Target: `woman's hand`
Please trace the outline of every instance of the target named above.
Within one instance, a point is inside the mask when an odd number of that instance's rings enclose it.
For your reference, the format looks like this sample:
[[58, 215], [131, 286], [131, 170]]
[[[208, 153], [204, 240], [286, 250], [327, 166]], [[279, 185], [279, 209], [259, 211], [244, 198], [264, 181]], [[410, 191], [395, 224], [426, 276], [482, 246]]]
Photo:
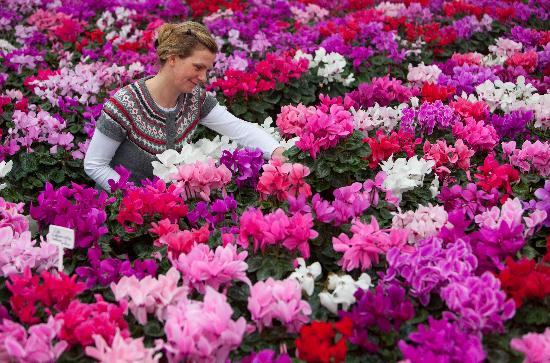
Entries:
[[277, 147], [272, 153], [271, 157], [272, 159], [277, 158], [284, 162], [288, 161], [288, 160], [283, 154], [284, 150], [285, 152], [286, 150], [284, 147], [280, 146], [281, 147]]

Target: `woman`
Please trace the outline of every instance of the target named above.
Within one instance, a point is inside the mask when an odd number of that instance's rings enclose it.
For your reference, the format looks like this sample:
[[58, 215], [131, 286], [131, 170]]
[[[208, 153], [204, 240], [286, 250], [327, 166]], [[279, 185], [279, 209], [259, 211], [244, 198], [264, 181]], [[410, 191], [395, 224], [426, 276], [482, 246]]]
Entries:
[[264, 153], [264, 157], [281, 157], [284, 150], [273, 137], [255, 125], [237, 118], [220, 105], [215, 98], [205, 92], [204, 87], [208, 72], [212, 69], [218, 49], [213, 37], [204, 25], [190, 21], [179, 24], [165, 24], [160, 27], [155, 45], [161, 68], [156, 75], [141, 79], [118, 90], [113, 97], [105, 103], [95, 131], [84, 160], [84, 171], [102, 188], [109, 191], [108, 180], [112, 179], [116, 181], [121, 177], [112, 167], [122, 165], [131, 172], [133, 181], [154, 177], [151, 162], [156, 159], [155, 155], [169, 149], [181, 150], [182, 146], [190, 141], [198, 123], [228, 137], [243, 146], [255, 148], [259, 147]]

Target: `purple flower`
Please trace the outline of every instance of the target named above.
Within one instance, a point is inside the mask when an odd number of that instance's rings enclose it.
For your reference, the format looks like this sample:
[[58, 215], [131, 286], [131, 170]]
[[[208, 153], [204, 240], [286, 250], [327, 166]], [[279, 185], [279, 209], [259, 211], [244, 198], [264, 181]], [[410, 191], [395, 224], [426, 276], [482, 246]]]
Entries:
[[443, 241], [435, 236], [419, 241], [416, 251], [411, 254], [405, 253], [396, 248], [389, 250], [386, 257], [389, 266], [383, 281], [391, 281], [399, 275], [409, 284], [411, 296], [418, 297], [422, 305], [428, 305], [430, 298], [430, 293], [438, 291], [451, 282], [461, 280], [471, 275], [477, 266], [477, 259], [473, 254], [470, 245], [461, 239], [443, 246]]
[[350, 312], [340, 311], [340, 317], [349, 317], [353, 322], [353, 334], [349, 339], [351, 343], [358, 345], [364, 349], [373, 352], [378, 351], [378, 346], [368, 339], [368, 328], [376, 328], [384, 333], [388, 333], [393, 330], [398, 331], [403, 323], [413, 318], [415, 313], [411, 300], [407, 298], [405, 289], [400, 286], [395, 282], [387, 284], [380, 284], [373, 290], [367, 291], [360, 289], [356, 291], [355, 296], [357, 303]]
[[143, 260], [135, 260], [133, 269], [131, 262], [126, 259], [111, 258], [101, 259], [101, 250], [98, 245], [88, 249], [87, 255], [90, 266], [81, 266], [76, 268], [75, 273], [79, 276], [80, 280], [85, 282], [86, 288], [90, 289], [97, 285], [106, 286], [113, 282], [117, 283], [122, 276], [130, 276], [135, 275], [139, 280], [148, 275], [156, 276], [158, 265], [153, 259]]
[[291, 363], [290, 357], [286, 354], [282, 354], [276, 358], [276, 354], [273, 350], [265, 349], [257, 353], [251, 353], [250, 355], [243, 357], [241, 363]]
[[476, 184], [470, 183], [464, 187], [464, 188], [458, 184], [451, 187], [444, 186], [437, 198], [444, 203], [444, 207], [447, 212], [459, 209], [464, 210], [469, 218], [473, 220], [476, 215], [498, 204], [499, 200], [499, 193], [495, 188], [489, 193], [477, 188]]
[[465, 331], [477, 334], [478, 333], [504, 332], [504, 321], [512, 318], [515, 313], [515, 305], [512, 299], [506, 300], [506, 295], [500, 288], [500, 281], [491, 272], [486, 272], [479, 276], [471, 276], [459, 281], [454, 281], [441, 290], [441, 296], [449, 308], [452, 312], [444, 312], [443, 316], [457, 320], [457, 324]]
[[523, 135], [527, 132], [526, 125], [533, 120], [533, 111], [529, 110], [515, 110], [503, 116], [500, 116], [496, 114], [491, 115], [489, 122], [496, 130], [500, 138], [506, 138], [514, 139], [519, 136]]
[[71, 187], [63, 186], [56, 190], [50, 183], [46, 183], [45, 190], [40, 193], [38, 197], [38, 205], [31, 205], [30, 209], [30, 213], [33, 219], [37, 220], [42, 227], [52, 224], [69, 228], [75, 229], [75, 247], [81, 248], [85, 248], [98, 241], [100, 237], [106, 234], [108, 230], [105, 224], [107, 217], [105, 210], [106, 206], [114, 202], [114, 198], [109, 198], [105, 192], [101, 192], [83, 185], [72, 183]]
[[535, 208], [546, 212], [547, 213], [547, 217], [543, 225], [549, 228], [550, 224], [550, 180], [546, 180], [544, 187], [536, 190], [534, 194], [538, 201], [536, 201]]
[[479, 336], [463, 332], [457, 325], [450, 322], [445, 319], [437, 320], [430, 316], [428, 319], [428, 327], [423, 324], [418, 326], [418, 331], [410, 334], [409, 339], [413, 342], [408, 345], [405, 341], [401, 340], [398, 345], [405, 359], [408, 359], [412, 363], [429, 363], [450, 362], [479, 363], [484, 361], [486, 356]]
[[249, 149], [236, 149], [233, 153], [227, 150], [224, 150], [220, 159], [220, 163], [226, 166], [231, 171], [233, 175], [236, 175], [235, 182], [238, 188], [241, 188], [245, 186], [255, 187], [258, 182], [260, 169], [264, 163], [262, 151], [258, 149], [253, 150]]
[[502, 262], [507, 256], [512, 256], [521, 249], [525, 242], [523, 236], [523, 225], [521, 224], [510, 226], [505, 221], [496, 229], [492, 229], [487, 227], [483, 227], [470, 235], [472, 248], [479, 262], [478, 271], [493, 271], [505, 268]]

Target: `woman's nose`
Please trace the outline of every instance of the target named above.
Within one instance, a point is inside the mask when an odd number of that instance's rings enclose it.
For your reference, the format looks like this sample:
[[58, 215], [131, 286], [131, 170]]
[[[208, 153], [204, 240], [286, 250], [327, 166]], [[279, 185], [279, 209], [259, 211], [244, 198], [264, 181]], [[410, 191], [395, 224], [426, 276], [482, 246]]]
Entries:
[[207, 77], [207, 71], [205, 70], [203, 71], [201, 71], [199, 75], [199, 79], [202, 83], [206, 83]]

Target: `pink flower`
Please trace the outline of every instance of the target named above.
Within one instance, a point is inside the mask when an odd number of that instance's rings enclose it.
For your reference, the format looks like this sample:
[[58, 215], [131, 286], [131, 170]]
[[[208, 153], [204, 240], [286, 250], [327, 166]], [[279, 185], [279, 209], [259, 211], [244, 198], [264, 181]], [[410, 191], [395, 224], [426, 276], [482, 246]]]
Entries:
[[295, 197], [302, 195], [308, 197], [312, 195], [310, 185], [303, 179], [308, 176], [310, 172], [308, 167], [298, 163], [283, 163], [280, 159], [270, 159], [269, 163], [262, 165], [263, 172], [260, 178], [257, 186], [257, 190], [260, 194], [261, 198], [264, 199], [271, 195], [275, 196], [280, 201], [286, 201], [289, 195]]
[[353, 131], [354, 126], [353, 119], [353, 115], [341, 105], [337, 104], [333, 104], [327, 109], [323, 109], [322, 105], [318, 108], [314, 114], [308, 115], [307, 122], [300, 135], [300, 139], [296, 142], [296, 146], [302, 150], [309, 153], [311, 157], [315, 159], [317, 154], [322, 150], [326, 150], [336, 146], [339, 141], [349, 136]]
[[491, 151], [495, 147], [499, 140], [498, 134], [492, 125], [487, 125], [482, 121], [477, 121], [471, 117], [467, 117], [463, 123], [459, 121], [455, 122], [452, 127], [452, 132], [455, 137], [464, 140], [464, 142], [475, 150], [482, 150]]
[[5, 318], [0, 325], [0, 361], [5, 362], [9, 362], [13, 361], [20, 362], [55, 362], [68, 347], [68, 343], [62, 340], [55, 343], [56, 335], [59, 331], [62, 324], [51, 316], [46, 324], [39, 324], [31, 326], [27, 332], [24, 327]]
[[544, 332], [540, 334], [534, 333], [529, 333], [519, 338], [515, 338], [511, 340], [510, 346], [514, 349], [526, 355], [523, 363], [542, 363], [550, 361], [550, 328], [546, 328]]
[[131, 363], [135, 362], [146, 363], [157, 363], [161, 357], [161, 353], [156, 353], [160, 348], [159, 346], [152, 348], [145, 348], [143, 341], [143, 337], [135, 339], [130, 337], [123, 337], [118, 329], [113, 339], [112, 344], [108, 344], [101, 335], [93, 335], [95, 346], [86, 346], [85, 351], [87, 355], [97, 360], [101, 363], [110, 363], [114, 362], [119, 363]]
[[225, 362], [231, 351], [240, 345], [246, 328], [246, 321], [242, 316], [236, 321], [231, 320], [233, 310], [227, 302], [227, 298], [210, 287], [206, 287], [204, 301], [182, 300], [177, 305], [168, 307], [165, 328], [167, 340], [164, 346], [169, 362], [193, 361], [209, 363]]
[[274, 245], [281, 245], [291, 251], [298, 250], [306, 260], [310, 254], [310, 250], [308, 241], [317, 237], [318, 233], [313, 228], [313, 219], [310, 213], [296, 213], [289, 217], [282, 209], [278, 209], [274, 212], [264, 216], [259, 210], [253, 209], [249, 209], [242, 214], [240, 221], [240, 232], [238, 240], [239, 245], [247, 249], [249, 245], [249, 239], [251, 236], [254, 244], [254, 252], [261, 248], [262, 252], [266, 247]]
[[288, 279], [280, 281], [274, 280], [270, 277], [265, 281], [259, 281], [250, 289], [250, 296], [248, 300], [248, 309], [252, 315], [252, 319], [256, 324], [260, 331], [265, 327], [271, 327], [274, 320], [278, 320], [287, 327], [287, 332], [294, 333], [299, 331], [300, 327], [309, 321], [308, 317], [312, 311], [310, 305], [305, 301], [301, 300], [301, 286], [295, 279]]
[[307, 118], [315, 113], [316, 109], [312, 106], [306, 107], [300, 103], [296, 106], [289, 105], [281, 107], [281, 112], [277, 116], [276, 123], [281, 132], [284, 136], [288, 136], [292, 137], [300, 135], [302, 130], [306, 123]]
[[157, 278], [147, 276], [139, 281], [134, 275], [129, 277], [122, 277], [117, 284], [111, 282], [111, 289], [117, 301], [128, 300], [128, 307], [138, 322], [144, 326], [147, 322], [149, 313], [154, 313], [157, 318], [161, 321], [165, 319], [166, 310], [169, 305], [174, 305], [187, 296], [188, 288], [184, 286], [178, 286], [180, 279], [180, 274], [175, 268], [171, 268], [165, 275], [161, 275]]
[[184, 282], [196, 289], [199, 293], [204, 294], [206, 287], [209, 286], [217, 290], [222, 286], [227, 287], [234, 280], [242, 281], [250, 285], [250, 281], [246, 275], [246, 270], [249, 268], [245, 260], [248, 254], [246, 251], [237, 253], [236, 246], [230, 244], [225, 247], [218, 246], [214, 252], [206, 244], [199, 244], [194, 246], [188, 254], [180, 254], [178, 258], [171, 258], [171, 262], [178, 270], [182, 272]]
[[544, 177], [550, 175], [550, 144], [546, 140], [544, 143], [538, 140], [532, 143], [528, 140], [522, 144], [522, 149], [516, 149], [516, 142], [513, 141], [502, 143], [503, 153], [508, 156], [511, 165], [519, 167], [524, 172], [531, 172], [531, 167]]
[[376, 219], [372, 216], [370, 224], [365, 224], [355, 219], [350, 230], [354, 234], [350, 239], [344, 232], [338, 237], [333, 237], [333, 247], [335, 251], [345, 253], [339, 263], [347, 272], [359, 267], [363, 271], [372, 267], [372, 263], [378, 263], [380, 254], [386, 253], [391, 247], [396, 247], [405, 252], [410, 252], [415, 251], [413, 247], [407, 245], [408, 231], [403, 229], [399, 229], [381, 230]]
[[171, 176], [171, 177], [182, 190], [187, 189], [191, 192], [191, 195], [199, 195], [204, 201], [210, 201], [210, 194], [212, 189], [222, 189], [225, 193], [225, 186], [231, 182], [231, 172], [224, 164], [217, 166], [211, 158], [208, 162], [202, 162], [198, 161], [193, 164], [185, 164], [178, 166], [178, 172]]

